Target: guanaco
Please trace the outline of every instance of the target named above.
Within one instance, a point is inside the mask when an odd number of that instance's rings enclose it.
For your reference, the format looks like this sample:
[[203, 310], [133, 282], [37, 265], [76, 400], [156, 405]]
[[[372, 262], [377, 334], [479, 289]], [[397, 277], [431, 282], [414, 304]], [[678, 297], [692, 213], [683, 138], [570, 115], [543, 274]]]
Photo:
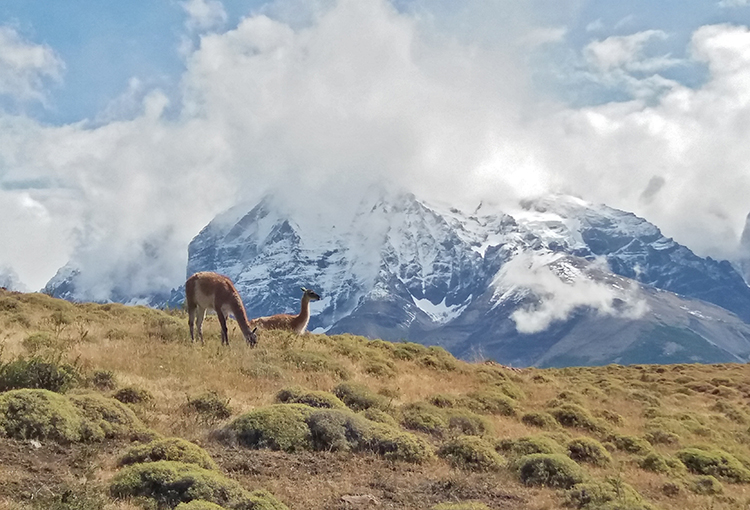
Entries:
[[194, 342], [194, 322], [197, 317], [197, 334], [202, 344], [204, 344], [202, 325], [206, 311], [210, 309], [216, 312], [221, 327], [222, 337], [222, 345], [229, 345], [228, 334], [226, 320], [230, 313], [233, 314], [248, 344], [253, 348], [257, 342], [256, 328], [251, 330], [243, 303], [231, 280], [227, 277], [213, 272], [198, 272], [188, 278], [185, 285], [191, 342]]
[[290, 331], [301, 335], [306, 329], [310, 318], [309, 302], [321, 299], [319, 295], [312, 290], [302, 287], [303, 294], [301, 302], [301, 309], [299, 315], [283, 314], [278, 314], [270, 316], [257, 318], [250, 321], [250, 326], [258, 328], [262, 330], [269, 330], [273, 329]]

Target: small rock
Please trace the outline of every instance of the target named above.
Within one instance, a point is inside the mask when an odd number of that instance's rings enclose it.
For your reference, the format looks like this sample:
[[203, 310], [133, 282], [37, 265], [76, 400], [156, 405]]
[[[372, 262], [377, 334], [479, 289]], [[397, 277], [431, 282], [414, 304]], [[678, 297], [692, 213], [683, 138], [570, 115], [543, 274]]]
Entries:
[[33, 448], [38, 449], [42, 447], [42, 445], [38, 440], [32, 439], [28, 441], [30, 442], [29, 443]]

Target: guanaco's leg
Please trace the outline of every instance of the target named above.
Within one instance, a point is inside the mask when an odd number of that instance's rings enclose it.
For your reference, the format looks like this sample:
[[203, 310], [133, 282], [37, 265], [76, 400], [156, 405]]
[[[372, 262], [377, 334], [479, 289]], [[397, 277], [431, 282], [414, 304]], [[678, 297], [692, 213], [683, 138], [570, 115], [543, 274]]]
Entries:
[[227, 325], [225, 315], [219, 308], [216, 312], [221, 327], [222, 341], [222, 345], [229, 345]]
[[198, 336], [202, 344], [204, 344], [204, 340], [203, 336], [202, 327], [203, 321], [205, 317], [206, 309], [202, 308], [203, 307], [198, 307], [197, 312], [197, 317], [196, 315], [197, 322], [196, 327]]

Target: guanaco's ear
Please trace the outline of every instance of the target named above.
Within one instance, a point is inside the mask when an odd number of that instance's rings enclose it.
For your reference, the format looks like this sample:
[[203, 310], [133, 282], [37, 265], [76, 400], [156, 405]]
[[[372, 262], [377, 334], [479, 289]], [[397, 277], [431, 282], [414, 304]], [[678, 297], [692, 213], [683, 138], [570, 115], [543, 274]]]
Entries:
[[255, 333], [257, 331], [258, 327], [256, 326], [252, 331], [252, 333]]
[[305, 287], [301, 287], [301, 289], [303, 292], [307, 292], [307, 289]]

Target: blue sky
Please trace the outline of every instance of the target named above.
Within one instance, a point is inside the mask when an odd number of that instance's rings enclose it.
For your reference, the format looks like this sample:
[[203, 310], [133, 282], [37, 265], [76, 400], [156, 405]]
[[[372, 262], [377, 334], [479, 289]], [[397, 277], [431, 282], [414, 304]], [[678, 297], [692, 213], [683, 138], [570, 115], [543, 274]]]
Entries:
[[747, 201], [750, 122], [750, 80], [750, 4], [748, 0], [660, 1], [512, 0], [314, 0], [139, 0], [130, 2], [3, 0], [0, 24], [0, 212], [6, 220], [0, 228], [0, 272], [35, 290], [42, 286], [66, 263], [85, 272], [101, 287], [95, 297], [108, 297], [121, 266], [141, 267], [146, 251], [159, 262], [138, 276], [135, 292], [152, 285], [170, 287], [183, 280], [187, 243], [214, 215], [241, 200], [253, 200], [267, 190], [281, 188], [293, 200], [299, 195], [352, 194], [372, 180], [390, 180], [425, 197], [467, 205], [489, 199], [510, 205], [521, 196], [561, 191], [636, 212], [703, 255], [734, 259], [750, 205]]

